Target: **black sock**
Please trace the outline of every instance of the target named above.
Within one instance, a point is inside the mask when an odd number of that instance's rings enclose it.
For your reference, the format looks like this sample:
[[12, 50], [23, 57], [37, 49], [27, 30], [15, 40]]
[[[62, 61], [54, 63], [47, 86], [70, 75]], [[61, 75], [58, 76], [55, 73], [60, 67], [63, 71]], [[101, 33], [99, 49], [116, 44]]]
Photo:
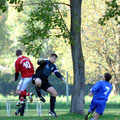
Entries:
[[51, 95], [50, 102], [50, 111], [53, 112], [55, 108], [56, 97], [52, 96]]
[[36, 91], [38, 96], [41, 97], [42, 96], [41, 93], [41, 88], [36, 86], [35, 87]]
[[20, 116], [24, 116], [24, 115], [25, 103], [21, 106]]
[[21, 111], [21, 107], [19, 107], [17, 111], [19, 114]]

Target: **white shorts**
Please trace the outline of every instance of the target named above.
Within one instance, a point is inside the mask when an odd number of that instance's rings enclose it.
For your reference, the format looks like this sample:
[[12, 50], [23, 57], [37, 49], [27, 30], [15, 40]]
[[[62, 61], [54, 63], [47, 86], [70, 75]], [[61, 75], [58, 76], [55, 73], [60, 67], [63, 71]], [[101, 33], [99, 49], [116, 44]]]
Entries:
[[28, 78], [21, 78], [21, 79], [18, 84], [17, 89], [17, 90], [22, 91], [26, 90], [27, 87], [32, 80], [32, 77]]

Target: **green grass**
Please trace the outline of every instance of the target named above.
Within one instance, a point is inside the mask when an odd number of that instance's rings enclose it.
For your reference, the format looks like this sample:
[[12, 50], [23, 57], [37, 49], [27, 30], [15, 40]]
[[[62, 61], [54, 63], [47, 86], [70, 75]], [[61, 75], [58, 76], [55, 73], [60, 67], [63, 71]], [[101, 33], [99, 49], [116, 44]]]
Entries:
[[[39, 117], [41, 116], [30, 116], [18, 117], [14, 116], [10, 117], [6, 117], [2, 116], [4, 117], [0, 117], [0, 120], [56, 120], [56, 118], [49, 116], [45, 116]], [[119, 112], [118, 111], [116, 108], [116, 110], [112, 109], [114, 110], [111, 109], [110, 111], [105, 111], [105, 113], [102, 117], [101, 115], [99, 120], [120, 120], [120, 112]], [[67, 113], [65, 114], [58, 114], [58, 116], [57, 120], [84, 120], [85, 115], [73, 114]], [[120, 108], [119, 110], [119, 111], [120, 111]], [[92, 116], [91, 117], [92, 119]]]
[[[42, 112], [41, 116], [37, 116], [36, 103], [28, 104], [28, 111], [25, 111], [25, 116], [23, 117], [16, 117], [14, 114], [15, 110], [16, 112], [17, 107], [15, 106], [16, 102], [11, 102], [11, 116], [9, 117], [7, 117], [6, 104], [6, 98], [4, 98], [4, 96], [2, 101], [0, 101], [0, 120], [56, 120], [54, 117], [50, 117], [48, 114], [49, 108], [49, 96], [46, 97], [47, 103], [43, 104], [42, 105]], [[58, 115], [58, 116], [57, 120], [79, 120], [84, 120], [85, 115], [74, 114], [70, 114], [69, 112], [70, 108], [70, 101], [68, 105], [66, 105], [66, 97], [60, 96], [62, 97], [58, 97], [56, 105], [56, 112]], [[103, 115], [102, 117], [101, 115], [99, 120], [120, 120], [120, 96], [111, 96], [108, 102], [105, 110]], [[85, 113], [87, 113], [91, 99], [90, 97], [86, 96], [85, 99]], [[13, 98], [12, 100], [14, 100], [14, 98], [13, 96], [11, 97], [10, 95], [10, 98]], [[91, 120], [92, 116], [91, 116], [89, 120]]]
[[[0, 112], [2, 115], [0, 118], [0, 120], [55, 120], [57, 119], [48, 115], [48, 109], [44, 109], [46, 110], [42, 111], [42, 115], [41, 116], [37, 116], [37, 113], [35, 109], [31, 109], [33, 110], [28, 110], [28, 112], [25, 112], [25, 116], [23, 117], [16, 117], [14, 114], [15, 110], [12, 110], [11, 112], [11, 116], [9, 117], [6, 116], [6, 110], [0, 110]], [[58, 116], [57, 120], [84, 120], [84, 118], [86, 114], [84, 115], [75, 114], [71, 114], [69, 113], [69, 109], [56, 109], [56, 114], [57, 112]], [[99, 120], [120, 120], [120, 108], [109, 108], [105, 109], [103, 116], [102, 117], [101, 115]], [[89, 109], [85, 109], [85, 113], [87, 113], [87, 110]], [[90, 118], [92, 118], [93, 114], [92, 116]], [[88, 119], [90, 120], [92, 119]]]

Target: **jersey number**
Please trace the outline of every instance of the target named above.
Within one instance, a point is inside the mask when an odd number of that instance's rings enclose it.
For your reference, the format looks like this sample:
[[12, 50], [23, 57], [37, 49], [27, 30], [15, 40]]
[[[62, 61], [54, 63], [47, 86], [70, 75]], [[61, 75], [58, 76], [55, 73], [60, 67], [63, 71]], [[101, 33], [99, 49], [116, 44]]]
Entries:
[[23, 63], [23, 66], [27, 67], [26, 68], [26, 69], [31, 68], [30, 62], [28, 61], [27, 61]]
[[107, 95], [110, 89], [107, 85], [106, 88], [106, 92], [105, 90], [104, 94]]

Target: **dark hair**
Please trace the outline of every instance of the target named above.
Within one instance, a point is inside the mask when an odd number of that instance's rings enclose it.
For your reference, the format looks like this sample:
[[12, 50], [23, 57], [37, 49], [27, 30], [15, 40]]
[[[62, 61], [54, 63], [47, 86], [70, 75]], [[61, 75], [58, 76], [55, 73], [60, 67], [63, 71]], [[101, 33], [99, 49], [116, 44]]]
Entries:
[[57, 59], [58, 56], [54, 53], [52, 53], [50, 57], [51, 57], [55, 56]]
[[109, 82], [112, 77], [112, 75], [108, 73], [106, 73], [104, 74], [105, 80], [105, 81]]
[[17, 51], [16, 49], [16, 56], [22, 55], [22, 50], [18, 49]]

